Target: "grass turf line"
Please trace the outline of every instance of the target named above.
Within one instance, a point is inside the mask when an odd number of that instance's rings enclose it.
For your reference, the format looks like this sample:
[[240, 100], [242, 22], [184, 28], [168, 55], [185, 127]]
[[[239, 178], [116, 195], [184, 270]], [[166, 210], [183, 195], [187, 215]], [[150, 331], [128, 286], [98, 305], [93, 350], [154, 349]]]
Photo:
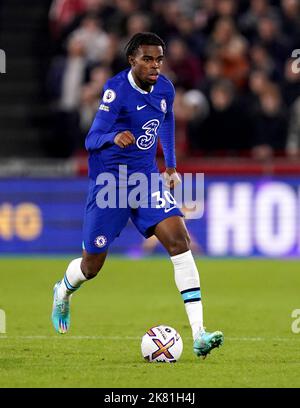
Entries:
[[[63, 336], [55, 334], [50, 321], [53, 284], [62, 276], [70, 259], [6, 259], [0, 259], [1, 278], [0, 308], [6, 312], [7, 324], [7, 334], [0, 336], [0, 387], [150, 387], [300, 387], [300, 377], [296, 374], [300, 368], [299, 354], [300, 334], [292, 334], [292, 310], [300, 308], [298, 289], [300, 285], [299, 263], [295, 261], [241, 260], [198, 260], [204, 308], [206, 330], [223, 330], [225, 337], [224, 347], [214, 351], [204, 361], [193, 356], [191, 335], [183, 304], [174, 282], [172, 266], [168, 259], [146, 259], [137, 261], [109, 258], [106, 263], [100, 276], [84, 285], [72, 298], [71, 311], [71, 329], [69, 334]], [[184, 350], [180, 361], [175, 364], [150, 364], [143, 361], [140, 352], [140, 339], [147, 329], [155, 324], [165, 324], [175, 327], [183, 338]]]

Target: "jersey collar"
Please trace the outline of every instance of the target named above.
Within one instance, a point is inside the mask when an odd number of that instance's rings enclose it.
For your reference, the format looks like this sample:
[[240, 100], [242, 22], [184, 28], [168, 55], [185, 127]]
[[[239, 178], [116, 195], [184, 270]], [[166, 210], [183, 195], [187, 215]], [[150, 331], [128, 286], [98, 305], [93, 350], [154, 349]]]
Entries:
[[128, 73], [128, 78], [129, 82], [133, 88], [137, 90], [139, 92], [143, 94], [147, 94], [152, 92], [154, 88], [154, 86], [151, 86], [151, 88], [150, 92], [148, 92], [142, 89], [135, 83], [131, 70]]

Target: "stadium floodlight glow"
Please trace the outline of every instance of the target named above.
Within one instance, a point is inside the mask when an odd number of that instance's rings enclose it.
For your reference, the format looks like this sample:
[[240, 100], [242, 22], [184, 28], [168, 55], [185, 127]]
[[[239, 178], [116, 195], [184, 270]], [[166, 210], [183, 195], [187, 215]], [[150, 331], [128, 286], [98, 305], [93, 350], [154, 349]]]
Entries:
[[5, 74], [6, 72], [6, 54], [4, 50], [0, 49], [0, 72], [1, 74]]

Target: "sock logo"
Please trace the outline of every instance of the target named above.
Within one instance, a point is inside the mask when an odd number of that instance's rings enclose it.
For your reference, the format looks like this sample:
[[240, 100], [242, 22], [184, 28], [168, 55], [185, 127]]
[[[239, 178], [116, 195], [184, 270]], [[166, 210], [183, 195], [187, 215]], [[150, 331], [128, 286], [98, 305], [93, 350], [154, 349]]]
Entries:
[[199, 301], [201, 300], [201, 295], [200, 288], [191, 288], [189, 289], [188, 289], [181, 291], [181, 293], [184, 303]]
[[104, 247], [107, 243], [107, 238], [103, 235], [96, 237], [94, 241], [95, 246], [99, 248], [100, 248]]

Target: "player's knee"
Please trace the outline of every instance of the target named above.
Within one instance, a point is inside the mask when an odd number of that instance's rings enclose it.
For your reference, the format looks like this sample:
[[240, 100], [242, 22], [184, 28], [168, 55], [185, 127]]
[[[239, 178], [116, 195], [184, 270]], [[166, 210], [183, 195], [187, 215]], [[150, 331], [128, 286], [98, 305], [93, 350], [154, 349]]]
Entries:
[[179, 237], [175, 237], [170, 241], [169, 246], [167, 249], [171, 257], [172, 256], [178, 255], [187, 251], [190, 250], [190, 238], [188, 234], [185, 234]]
[[82, 271], [87, 280], [95, 278], [99, 272], [101, 268], [100, 268], [96, 265], [82, 265]]

